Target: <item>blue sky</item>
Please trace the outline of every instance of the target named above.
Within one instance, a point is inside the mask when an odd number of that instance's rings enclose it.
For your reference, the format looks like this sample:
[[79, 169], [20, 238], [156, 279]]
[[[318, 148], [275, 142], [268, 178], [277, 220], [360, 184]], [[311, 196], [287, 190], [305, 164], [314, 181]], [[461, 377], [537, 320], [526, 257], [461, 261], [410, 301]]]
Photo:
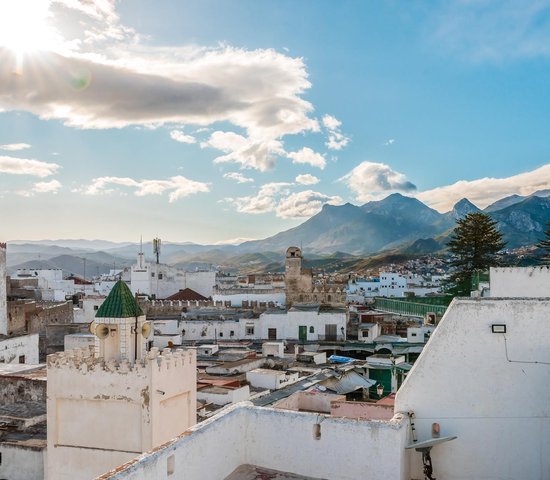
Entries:
[[320, 210], [324, 203], [362, 203], [397, 192], [417, 197], [439, 211], [447, 211], [464, 195], [481, 207], [512, 193], [527, 194], [550, 186], [550, 1], [333, 1], [313, 0], [291, 1], [145, 1], [20, 0], [0, 3], [0, 199], [3, 217], [1, 239], [96, 238], [123, 241], [159, 236], [166, 240], [211, 243], [240, 238], [262, 238], [297, 225]]

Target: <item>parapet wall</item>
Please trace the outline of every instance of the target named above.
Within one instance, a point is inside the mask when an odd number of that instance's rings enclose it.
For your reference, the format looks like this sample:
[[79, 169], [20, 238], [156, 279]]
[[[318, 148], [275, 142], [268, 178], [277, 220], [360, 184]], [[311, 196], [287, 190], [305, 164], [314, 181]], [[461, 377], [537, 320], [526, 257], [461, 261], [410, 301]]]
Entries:
[[516, 298], [520, 297], [527, 298], [546, 298], [550, 297], [550, 266], [538, 266], [534, 267], [514, 267], [490, 268], [490, 289], [491, 297], [510, 298]]
[[162, 352], [154, 346], [143, 359], [133, 363], [126, 359], [118, 361], [114, 360], [105, 361], [102, 357], [96, 356], [95, 346], [88, 346], [78, 349], [70, 350], [49, 355], [47, 359], [48, 370], [56, 368], [66, 368], [77, 371], [83, 374], [96, 371], [102, 371], [115, 374], [127, 374], [131, 372], [136, 372], [155, 371], [159, 372], [178, 369], [178, 368], [196, 364], [196, 352], [193, 350], [188, 350], [178, 349], [173, 351], [169, 348], [165, 348]]

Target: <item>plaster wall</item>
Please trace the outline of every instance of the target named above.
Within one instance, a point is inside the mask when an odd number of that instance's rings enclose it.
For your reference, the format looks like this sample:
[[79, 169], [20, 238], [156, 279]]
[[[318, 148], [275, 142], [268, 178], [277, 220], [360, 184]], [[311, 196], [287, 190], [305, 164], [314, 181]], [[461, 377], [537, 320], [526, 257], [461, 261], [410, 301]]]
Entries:
[[236, 389], [217, 387], [209, 387], [197, 391], [197, 399], [218, 405], [226, 405], [232, 403], [236, 403], [248, 400], [250, 397], [250, 390], [248, 386], [244, 386]]
[[64, 351], [80, 348], [84, 348], [90, 346], [95, 347], [99, 340], [97, 336], [89, 333], [78, 333], [76, 334], [71, 334], [65, 335], [64, 340]]
[[125, 360], [105, 362], [82, 349], [48, 356], [48, 478], [63, 480], [74, 479], [88, 480], [178, 435], [196, 422], [196, 361], [194, 351], [165, 352], [160, 357], [154, 348], [142, 362], [131, 363]]
[[[292, 412], [266, 408], [253, 407], [249, 404], [238, 404], [193, 428], [161, 449], [145, 454], [122, 469], [104, 475], [97, 480], [132, 480], [184, 478], [188, 480], [221, 480], [242, 464], [251, 464], [304, 476], [340, 480], [356, 480], [360, 478], [381, 478], [404, 480], [408, 478], [403, 460], [407, 423], [400, 415], [389, 422], [375, 422], [335, 418], [314, 413]], [[168, 459], [173, 455], [174, 473], [169, 475], [167, 471]]]
[[550, 297], [550, 266], [539, 266], [537, 267], [528, 267], [516, 268], [512, 267], [494, 268], [490, 268], [490, 297], [537, 297], [546, 298]]
[[10, 337], [0, 340], [0, 363], [20, 363], [19, 358], [24, 356], [24, 364], [39, 364], [39, 347], [38, 349], [39, 338], [39, 334], [30, 334]]
[[5, 444], [0, 444], [0, 453], [2, 460], [0, 464], [0, 478], [8, 480], [42, 480], [45, 478], [44, 473], [44, 469], [46, 457], [46, 450], [13, 446]]
[[[395, 412], [413, 411], [416, 418], [416, 430], [420, 441], [431, 437], [431, 426], [434, 421], [440, 424], [441, 436], [456, 435], [457, 440], [434, 447], [432, 453], [435, 467], [434, 476], [451, 480], [477, 478], [500, 480], [549, 478], [550, 474], [550, 458], [547, 454], [550, 444], [550, 412], [547, 401], [550, 382], [550, 331], [547, 324], [550, 313], [550, 299], [508, 299], [483, 298], [479, 299], [454, 299], [396, 396]], [[409, 452], [412, 476], [421, 477], [420, 454]], [[506, 324], [506, 334], [492, 333], [491, 324]]]
[[[268, 333], [270, 328], [277, 328], [277, 339], [290, 339], [295, 340], [299, 339], [299, 326], [307, 326], [307, 341], [316, 341], [325, 337], [325, 325], [336, 324], [336, 332], [339, 337], [342, 335], [342, 326], [345, 334], [346, 330], [346, 316], [345, 312], [327, 312], [319, 313], [316, 311], [296, 311], [298, 310], [284, 313], [264, 313], [260, 315], [258, 322], [259, 338], [264, 339], [268, 339]], [[313, 326], [313, 332], [310, 331]]]
[[342, 417], [372, 420], [390, 420], [394, 414], [394, 409], [393, 405], [378, 405], [374, 403], [366, 402], [349, 402], [344, 400], [340, 401], [336, 400], [331, 402], [330, 411], [331, 416], [336, 417]]
[[305, 411], [331, 414], [331, 404], [335, 401], [345, 401], [345, 395], [340, 395], [331, 393], [313, 392], [295, 392], [295, 393], [286, 398], [274, 403], [273, 408], [280, 409], [298, 411]]
[[243, 289], [243, 292], [238, 292], [222, 293], [224, 290], [220, 290], [212, 296], [214, 302], [231, 302], [231, 306], [236, 307], [242, 307], [243, 301], [248, 302], [263, 302], [267, 303], [272, 302], [273, 304], [281, 306], [285, 304], [286, 300], [286, 296], [284, 291], [274, 292], [264, 292], [266, 293], [255, 292], [251, 289]]
[[298, 381], [299, 379], [299, 374], [282, 371], [263, 369], [256, 369], [246, 373], [246, 380], [254, 387], [259, 388], [263, 388], [271, 390], [276, 390], [285, 387]]

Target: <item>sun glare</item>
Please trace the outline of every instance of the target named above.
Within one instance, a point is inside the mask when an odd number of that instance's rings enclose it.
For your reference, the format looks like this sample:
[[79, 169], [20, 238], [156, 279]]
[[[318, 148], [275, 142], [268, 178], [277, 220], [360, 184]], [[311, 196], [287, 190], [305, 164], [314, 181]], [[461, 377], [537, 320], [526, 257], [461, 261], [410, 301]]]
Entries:
[[49, 23], [49, 2], [46, 0], [3, 0], [0, 4], [0, 46], [8, 48], [19, 55], [35, 52], [39, 50], [50, 50], [54, 48], [56, 41], [56, 33], [53, 27]]

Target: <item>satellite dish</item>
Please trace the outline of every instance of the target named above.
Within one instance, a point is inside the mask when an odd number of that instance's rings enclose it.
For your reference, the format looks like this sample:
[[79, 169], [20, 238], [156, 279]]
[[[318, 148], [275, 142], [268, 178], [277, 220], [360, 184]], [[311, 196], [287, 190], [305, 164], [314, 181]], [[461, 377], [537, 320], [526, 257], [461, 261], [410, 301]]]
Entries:
[[148, 322], [147, 322], [143, 324], [141, 331], [142, 336], [145, 338], [149, 338], [149, 337], [151, 334], [151, 324]]
[[89, 325], [88, 329], [91, 334], [95, 334], [95, 331], [96, 325], [94, 321], [92, 321]]
[[103, 324], [99, 324], [95, 329], [95, 334], [98, 338], [103, 339], [107, 338], [109, 334], [109, 328], [107, 325]]

